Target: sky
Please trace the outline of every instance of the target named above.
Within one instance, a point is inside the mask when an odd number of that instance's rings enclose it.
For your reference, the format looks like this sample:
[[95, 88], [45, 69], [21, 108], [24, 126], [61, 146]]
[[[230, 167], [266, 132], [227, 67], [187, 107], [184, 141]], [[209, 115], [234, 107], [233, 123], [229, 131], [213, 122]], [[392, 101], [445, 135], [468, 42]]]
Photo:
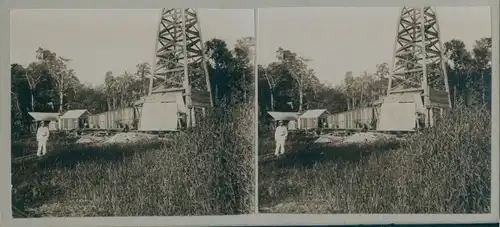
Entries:
[[[61, 56], [72, 59], [70, 65], [81, 82], [97, 85], [104, 83], [104, 76], [107, 71], [112, 71], [114, 75], [118, 75], [126, 71], [135, 72], [137, 64], [144, 62], [151, 63], [160, 13], [160, 9], [125, 10], [67, 9], [58, 10], [36, 9], [11, 10], [10, 46], [11, 50], [11, 63], [26, 65], [36, 60], [36, 50], [40, 47], [50, 50]], [[230, 48], [234, 47], [237, 39], [247, 36], [255, 37], [254, 16], [254, 9], [198, 9], [198, 15], [200, 20], [203, 39], [206, 41], [213, 38], [224, 39]]]
[[[259, 9], [259, 17], [257, 35], [257, 58], [259, 64], [266, 65], [276, 60], [276, 50], [280, 47], [293, 51], [301, 56], [313, 60], [307, 65], [315, 71], [319, 80], [332, 84], [340, 84], [347, 71], [352, 71], [354, 75], [359, 75], [365, 71], [374, 72], [377, 64], [392, 61], [397, 21], [401, 9], [397, 7], [352, 7], [348, 8], [334, 7], [324, 8], [273, 8]], [[454, 38], [462, 40], [470, 50], [475, 41], [483, 37], [491, 37], [490, 7], [435, 7], [443, 43]]]

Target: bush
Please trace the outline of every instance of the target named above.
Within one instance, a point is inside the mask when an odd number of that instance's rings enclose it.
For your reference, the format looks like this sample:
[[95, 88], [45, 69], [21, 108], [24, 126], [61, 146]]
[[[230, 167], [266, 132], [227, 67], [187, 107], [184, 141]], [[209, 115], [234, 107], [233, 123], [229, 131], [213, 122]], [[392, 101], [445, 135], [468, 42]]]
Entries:
[[[398, 181], [400, 186], [395, 191], [400, 196], [398, 209], [405, 212], [466, 213], [490, 213], [491, 144], [491, 115], [489, 110], [484, 107], [473, 108], [460, 106], [455, 109], [434, 128], [432, 128], [417, 136], [403, 147], [397, 150], [390, 158], [390, 163], [401, 163], [390, 167], [394, 168], [391, 172], [399, 173]], [[410, 206], [402, 204], [412, 204]]]
[[129, 146], [83, 147], [77, 146], [50, 152], [48, 156], [39, 161], [13, 165], [13, 203], [22, 210], [27, 211], [34, 208], [30, 215], [35, 216], [145, 216], [204, 215], [241, 214], [253, 211], [254, 180], [253, 111], [250, 106], [240, 106], [231, 108], [225, 106], [217, 110], [205, 119], [198, 127], [191, 131], [173, 135], [171, 142], [140, 144]]
[[410, 137], [404, 143], [387, 140], [371, 145], [361, 146], [326, 147], [308, 142], [289, 142], [289, 154], [277, 161], [259, 161], [259, 203], [262, 211], [272, 212], [345, 213], [490, 213], [491, 141], [491, 116], [488, 108], [469, 108], [459, 107], [450, 113], [435, 127]]

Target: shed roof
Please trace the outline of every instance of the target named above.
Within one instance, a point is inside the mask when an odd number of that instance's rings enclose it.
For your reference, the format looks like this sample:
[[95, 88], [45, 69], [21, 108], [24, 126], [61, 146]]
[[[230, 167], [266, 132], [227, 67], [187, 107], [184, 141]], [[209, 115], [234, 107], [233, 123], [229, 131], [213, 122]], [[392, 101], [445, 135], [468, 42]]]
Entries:
[[302, 114], [299, 118], [317, 118], [326, 113], [327, 114], [329, 114], [328, 110], [324, 109], [311, 109], [313, 110], [308, 110]]
[[59, 113], [43, 112], [29, 112], [27, 113], [37, 121], [54, 121], [58, 120]]
[[299, 113], [297, 112], [268, 112], [268, 114], [276, 120], [297, 120], [298, 118]]
[[69, 110], [60, 117], [62, 119], [73, 119], [80, 118], [86, 114], [91, 114], [85, 109], [77, 109], [75, 110]]

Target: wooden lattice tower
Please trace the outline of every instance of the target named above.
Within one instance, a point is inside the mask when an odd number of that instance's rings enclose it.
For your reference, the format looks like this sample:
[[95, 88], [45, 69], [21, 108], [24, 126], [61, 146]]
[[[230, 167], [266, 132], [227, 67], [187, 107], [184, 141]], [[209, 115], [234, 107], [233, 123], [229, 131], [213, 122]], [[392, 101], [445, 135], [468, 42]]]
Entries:
[[395, 39], [393, 60], [391, 67], [391, 73], [388, 82], [387, 96], [400, 93], [410, 93], [421, 92], [423, 106], [426, 110], [426, 125], [432, 124], [432, 117], [433, 113], [436, 109], [441, 110], [446, 109], [451, 107], [451, 102], [449, 92], [448, 82], [442, 43], [441, 43], [439, 26], [435, 11], [430, 7], [413, 8], [411, 7], [402, 7], [397, 27], [397, 33]]
[[[210, 85], [210, 80], [208, 75], [207, 60], [204, 51], [204, 45], [198, 16], [195, 9], [176, 9], [162, 9], [155, 43], [155, 47], [153, 63], [151, 69], [151, 75], [149, 87], [149, 94], [165, 92], [174, 89], [183, 89], [186, 106], [190, 110], [193, 106], [193, 96], [204, 97], [206, 102], [209, 98], [209, 105], [213, 107], [213, 102]], [[188, 111], [188, 118], [191, 119], [191, 111]]]

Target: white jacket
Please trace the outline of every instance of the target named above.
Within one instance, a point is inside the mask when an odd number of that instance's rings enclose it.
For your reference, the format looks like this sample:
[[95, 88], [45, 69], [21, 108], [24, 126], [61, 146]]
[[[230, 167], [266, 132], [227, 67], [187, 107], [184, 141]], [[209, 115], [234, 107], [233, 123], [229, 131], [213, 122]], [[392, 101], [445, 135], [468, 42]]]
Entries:
[[43, 140], [47, 141], [49, 137], [50, 133], [48, 127], [44, 126], [39, 128], [38, 127], [37, 134], [36, 136], [38, 141]]
[[284, 126], [279, 126], [277, 127], [276, 128], [275, 135], [275, 139], [278, 140], [285, 140], [288, 134], [287, 128]]

